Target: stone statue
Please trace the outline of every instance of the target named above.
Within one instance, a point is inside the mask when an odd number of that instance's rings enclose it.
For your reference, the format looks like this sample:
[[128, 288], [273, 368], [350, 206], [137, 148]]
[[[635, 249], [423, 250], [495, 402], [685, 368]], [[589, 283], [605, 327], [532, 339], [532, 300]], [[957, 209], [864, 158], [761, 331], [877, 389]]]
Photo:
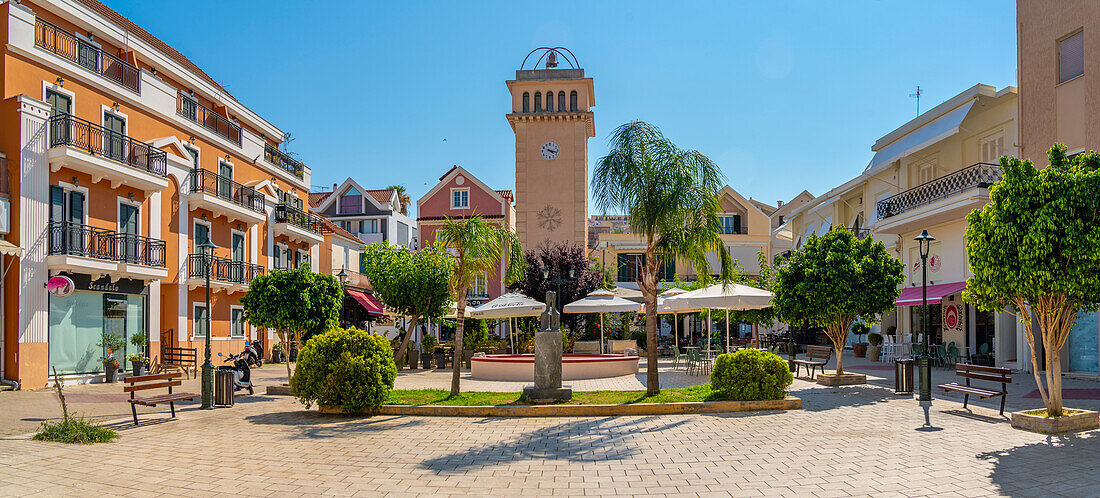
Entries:
[[534, 379], [535, 385], [526, 387], [523, 392], [524, 398], [533, 403], [542, 404], [571, 399], [571, 389], [562, 387], [562, 351], [563, 347], [560, 323], [560, 314], [556, 308], [556, 293], [549, 290], [546, 294], [546, 308], [540, 316], [540, 326], [535, 335], [534, 354]]

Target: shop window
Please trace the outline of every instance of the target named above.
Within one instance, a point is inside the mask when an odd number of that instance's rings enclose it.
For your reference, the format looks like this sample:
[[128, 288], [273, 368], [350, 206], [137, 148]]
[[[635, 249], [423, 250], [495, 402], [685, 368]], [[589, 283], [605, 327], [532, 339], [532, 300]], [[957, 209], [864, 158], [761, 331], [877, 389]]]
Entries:
[[1058, 42], [1058, 83], [1060, 84], [1082, 75], [1084, 70], [1084, 46], [1083, 31], [1079, 31], [1064, 38]]

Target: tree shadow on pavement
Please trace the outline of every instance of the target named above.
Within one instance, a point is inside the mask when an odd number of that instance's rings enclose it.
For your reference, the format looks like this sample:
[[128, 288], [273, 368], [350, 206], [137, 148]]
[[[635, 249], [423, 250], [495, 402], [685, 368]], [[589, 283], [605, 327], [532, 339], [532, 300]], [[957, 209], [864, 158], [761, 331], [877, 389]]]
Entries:
[[790, 390], [790, 395], [801, 398], [803, 403], [803, 410], [814, 412], [823, 411], [840, 408], [864, 406], [888, 402], [890, 400], [900, 398], [892, 390], [872, 385], [855, 385], [853, 386], [831, 387], [808, 387]]
[[556, 425], [523, 433], [509, 440], [486, 445], [476, 445], [464, 451], [423, 461], [419, 466], [439, 474], [462, 474], [473, 468], [509, 464], [525, 460], [538, 460], [565, 461], [573, 463], [613, 461], [628, 458], [638, 453], [638, 449], [629, 444], [631, 438], [638, 433], [657, 432], [677, 427], [688, 422], [683, 419], [667, 424], [668, 417], [646, 417], [625, 419], [621, 417], [605, 417], [607, 418], [574, 420]]
[[1100, 456], [1100, 432], [1092, 432], [1058, 436], [1049, 436], [1042, 442], [978, 454], [976, 458], [991, 462], [993, 466], [990, 476], [992, 481], [997, 487], [997, 493], [1004, 495], [1029, 495], [1100, 496], [1100, 474], [1096, 473], [1097, 460]]
[[393, 416], [376, 416], [372, 417], [360, 416], [324, 415], [314, 411], [297, 410], [293, 411], [265, 413], [245, 417], [245, 421], [253, 424], [285, 426], [292, 431], [287, 434], [289, 439], [317, 439], [351, 437], [367, 432], [393, 430], [414, 427], [423, 423], [423, 419]]

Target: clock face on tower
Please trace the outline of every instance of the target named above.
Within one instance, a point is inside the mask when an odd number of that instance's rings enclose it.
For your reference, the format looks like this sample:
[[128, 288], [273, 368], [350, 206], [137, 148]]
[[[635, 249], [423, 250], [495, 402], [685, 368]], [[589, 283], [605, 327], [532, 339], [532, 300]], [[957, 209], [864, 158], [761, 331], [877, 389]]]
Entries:
[[541, 146], [540, 153], [543, 158], [547, 160], [555, 160], [559, 153], [559, 147], [556, 143], [552, 141], [548, 141]]

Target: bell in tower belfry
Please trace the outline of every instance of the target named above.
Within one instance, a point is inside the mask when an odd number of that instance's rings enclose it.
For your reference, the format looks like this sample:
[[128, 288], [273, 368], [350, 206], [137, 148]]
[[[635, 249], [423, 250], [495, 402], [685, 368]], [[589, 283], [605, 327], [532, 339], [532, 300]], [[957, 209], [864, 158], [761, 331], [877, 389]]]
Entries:
[[515, 134], [516, 188], [516, 230], [525, 249], [565, 242], [583, 247], [587, 244], [588, 139], [595, 136], [593, 109], [595, 104], [593, 79], [586, 76], [573, 54], [565, 47], [540, 47], [530, 52], [516, 71], [516, 78], [506, 82], [512, 98], [512, 106], [507, 118]]

